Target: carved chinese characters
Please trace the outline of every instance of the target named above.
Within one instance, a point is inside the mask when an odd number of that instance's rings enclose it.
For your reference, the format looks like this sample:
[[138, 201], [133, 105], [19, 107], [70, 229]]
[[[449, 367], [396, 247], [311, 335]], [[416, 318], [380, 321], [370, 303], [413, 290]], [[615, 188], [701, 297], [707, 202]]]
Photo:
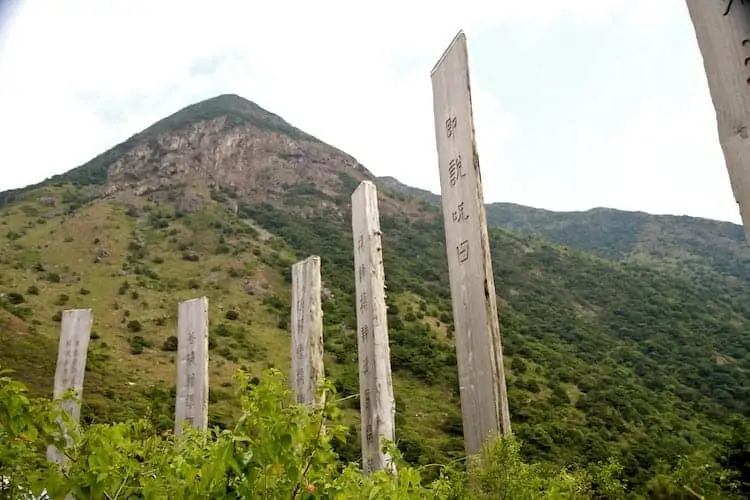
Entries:
[[352, 195], [352, 221], [355, 255], [355, 279], [360, 390], [360, 400], [363, 460], [363, 469], [367, 472], [388, 468], [395, 472], [391, 457], [381, 451], [381, 439], [395, 440], [395, 404], [392, 385], [385, 298], [385, 285], [376, 187], [371, 181], [363, 181]]
[[323, 353], [323, 331], [321, 301], [321, 293], [320, 256], [311, 256], [304, 260], [296, 263], [292, 267], [292, 319], [291, 323], [292, 347], [292, 387], [298, 402], [308, 405], [319, 403], [318, 392], [318, 386], [324, 376]]
[[[62, 402], [62, 409], [70, 415], [72, 422], [77, 424], [80, 418], [80, 400], [82, 394], [87, 356], [87, 352], [92, 324], [92, 309], [81, 309], [77, 310], [67, 310], [63, 312], [62, 317], [54, 384], [53, 399], [61, 399], [70, 388], [74, 390], [74, 399], [67, 399]], [[54, 446], [50, 446], [47, 451], [48, 460], [64, 463], [63, 455]], [[66, 429], [61, 428], [63, 435]]]
[[205, 296], [180, 303], [178, 313], [177, 383], [176, 392], [175, 421], [175, 434], [181, 436], [184, 423], [200, 430], [206, 429], [208, 422], [208, 300]]
[[715, 109], [719, 139], [722, 147], [733, 193], [742, 217], [746, 237], [750, 242], [750, 140], [748, 130], [750, 126], [750, 6], [738, 0], [709, 1], [701, 0], [687, 0], [688, 9], [695, 31], [708, 83], [711, 98]]
[[463, 32], [459, 32], [431, 73], [436, 136], [453, 311], [466, 452], [475, 454], [490, 435], [511, 432], [502, 355], [501, 337], [497, 317], [496, 300], [485, 217], [480, 170], [474, 139], [466, 41]]

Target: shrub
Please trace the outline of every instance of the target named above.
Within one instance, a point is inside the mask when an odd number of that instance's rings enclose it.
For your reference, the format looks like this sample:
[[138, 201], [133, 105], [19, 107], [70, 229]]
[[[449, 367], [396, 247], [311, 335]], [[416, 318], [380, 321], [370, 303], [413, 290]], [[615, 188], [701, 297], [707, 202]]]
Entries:
[[178, 349], [178, 339], [176, 336], [172, 335], [167, 338], [164, 342], [161, 349], [164, 351], [177, 351]]
[[231, 331], [228, 325], [222, 323], [215, 329], [215, 333], [219, 336], [227, 337], [231, 335]]
[[137, 335], [129, 339], [130, 350], [131, 354], [137, 355], [142, 353], [145, 348], [149, 348], [152, 344], [141, 336]]
[[220, 355], [229, 361], [235, 362], [239, 360], [238, 356], [228, 347], [224, 346], [217, 350], [219, 355]]
[[511, 362], [511, 371], [518, 374], [523, 374], [526, 370], [526, 363], [519, 357], [514, 357]]
[[25, 299], [23, 295], [17, 292], [11, 292], [7, 294], [7, 299], [10, 304], [17, 305], [25, 302]]
[[30, 295], [35, 295], [33, 296], [39, 295], [39, 289], [36, 285], [32, 285], [27, 289], [27, 293]]
[[200, 259], [199, 255], [196, 252], [192, 251], [184, 251], [182, 255], [182, 259], [186, 261], [195, 262], [199, 261]]
[[131, 332], [136, 333], [142, 331], [142, 324], [137, 320], [132, 320], [127, 323], [127, 329]]
[[233, 310], [228, 310], [225, 315], [226, 319], [227, 319], [231, 321], [237, 320], [239, 318], [239, 314], [237, 311]]

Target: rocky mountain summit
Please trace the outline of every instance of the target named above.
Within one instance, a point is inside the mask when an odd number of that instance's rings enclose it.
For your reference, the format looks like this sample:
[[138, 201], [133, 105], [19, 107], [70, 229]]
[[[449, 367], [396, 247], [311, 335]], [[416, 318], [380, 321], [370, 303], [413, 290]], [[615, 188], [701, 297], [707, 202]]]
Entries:
[[[340, 192], [365, 179], [376, 180], [375, 176], [351, 156], [295, 128], [280, 117], [237, 95], [222, 95], [189, 106], [160, 121], [81, 166], [43, 182], [42, 186], [66, 181], [86, 188], [87, 198], [106, 198], [121, 201], [131, 200], [133, 196], [156, 202], [175, 202], [181, 211], [195, 211], [202, 207], [212, 191], [224, 192], [236, 201], [261, 201], [277, 204], [290, 197], [314, 194], [321, 197], [323, 207], [347, 201], [341, 198]], [[393, 202], [386, 192], [382, 200], [385, 210], [409, 208]], [[0, 201], [14, 199], [23, 189], [0, 194]]]

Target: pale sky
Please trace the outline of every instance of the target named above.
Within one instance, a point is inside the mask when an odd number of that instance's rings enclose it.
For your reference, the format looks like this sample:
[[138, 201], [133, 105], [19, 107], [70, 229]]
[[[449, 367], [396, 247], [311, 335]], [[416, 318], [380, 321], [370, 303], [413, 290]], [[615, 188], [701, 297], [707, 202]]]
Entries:
[[191, 103], [223, 93], [236, 93], [279, 115], [296, 126], [355, 157], [377, 176], [391, 175], [410, 185], [440, 192], [429, 71], [460, 28], [467, 35], [477, 138], [486, 200], [511, 202], [555, 210], [583, 210], [599, 206], [740, 221], [718, 140], [715, 117], [700, 56], [684, 0], [467, 0], [289, 1], [213, 0], [21, 0], [0, 13], [0, 190], [24, 186], [76, 167], [163, 117]]

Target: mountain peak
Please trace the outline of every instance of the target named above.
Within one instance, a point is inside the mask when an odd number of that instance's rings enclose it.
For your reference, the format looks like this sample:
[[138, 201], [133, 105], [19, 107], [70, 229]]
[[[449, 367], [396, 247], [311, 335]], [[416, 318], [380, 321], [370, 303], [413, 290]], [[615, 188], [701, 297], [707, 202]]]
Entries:
[[202, 186], [202, 192], [209, 186], [229, 190], [243, 197], [258, 193], [263, 197], [282, 197], [287, 187], [301, 183], [314, 185], [322, 192], [334, 197], [339, 192], [340, 174], [346, 174], [358, 180], [374, 177], [352, 157], [295, 127], [279, 116], [236, 94], [222, 94], [184, 107], [80, 166], [36, 185], [0, 194], [0, 206], [11, 202], [36, 187], [68, 183], [89, 188], [89, 199], [121, 192], [132, 192], [137, 195], [181, 185]]
[[198, 122], [224, 118], [232, 125], [251, 125], [262, 131], [277, 132], [289, 136], [294, 139], [315, 142], [321, 142], [316, 138], [294, 127], [281, 117], [263, 108], [254, 102], [235, 94], [222, 94], [187, 106], [163, 119], [133, 137], [146, 138], [166, 132], [180, 129]]

